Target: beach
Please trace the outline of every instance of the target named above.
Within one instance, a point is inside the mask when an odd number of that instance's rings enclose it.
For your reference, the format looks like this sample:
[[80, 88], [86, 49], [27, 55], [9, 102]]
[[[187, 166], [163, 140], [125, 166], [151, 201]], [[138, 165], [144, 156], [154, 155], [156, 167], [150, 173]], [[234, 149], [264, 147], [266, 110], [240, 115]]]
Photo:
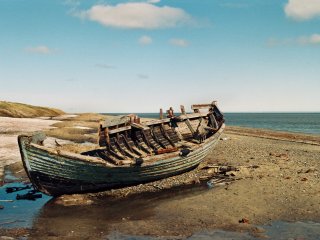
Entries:
[[[32, 228], [26, 232], [36, 239], [45, 236], [49, 238], [53, 233], [58, 238], [93, 236], [95, 238], [100, 238], [116, 231], [131, 235], [139, 235], [184, 237], [203, 230], [218, 229], [238, 231], [247, 231], [253, 234], [264, 235], [263, 229], [257, 230], [256, 226], [271, 223], [278, 220], [285, 221], [320, 221], [320, 184], [320, 136], [278, 132], [266, 130], [253, 129], [234, 127], [228, 127], [223, 135], [222, 139], [214, 150], [197, 169], [184, 174], [155, 182], [96, 194], [91, 194], [63, 196], [51, 201], [43, 207], [40, 215], [36, 218]], [[7, 145], [3, 143], [2, 151], [11, 153], [1, 160], [1, 167], [16, 162], [15, 171], [20, 172], [22, 168], [17, 147], [12, 139], [15, 135], [8, 132], [4, 135], [11, 138]], [[239, 170], [228, 172], [233, 181], [225, 182], [208, 187], [207, 182], [216, 175], [209, 166], [213, 165], [232, 166]], [[44, 123], [40, 126], [48, 129], [53, 122], [49, 120], [36, 120]], [[14, 234], [14, 230], [1, 229], [0, 234], [5, 235]], [[4, 120], [0, 119], [4, 128]], [[1, 138], [6, 141], [10, 138]]]
[[0, 139], [1, 137], [0, 145], [0, 181], [3, 176], [3, 171], [4, 167], [14, 163], [20, 162], [20, 155], [17, 142], [17, 138], [18, 134], [37, 131], [41, 130], [50, 129], [51, 125], [58, 122], [57, 120], [53, 120], [37, 118], [18, 118], [4, 117], [0, 117]]

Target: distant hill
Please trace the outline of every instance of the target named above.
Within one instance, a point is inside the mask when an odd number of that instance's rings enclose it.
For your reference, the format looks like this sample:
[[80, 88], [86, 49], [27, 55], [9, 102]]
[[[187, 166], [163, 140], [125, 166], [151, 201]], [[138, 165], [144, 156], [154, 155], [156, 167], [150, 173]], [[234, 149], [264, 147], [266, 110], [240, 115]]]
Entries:
[[35, 117], [51, 117], [60, 115], [64, 114], [64, 112], [58, 109], [43, 107], [35, 106], [19, 103], [8, 102], [4, 101], [0, 101], [0, 116], [5, 117], [10, 117], [21, 118], [26, 117], [30, 118]]

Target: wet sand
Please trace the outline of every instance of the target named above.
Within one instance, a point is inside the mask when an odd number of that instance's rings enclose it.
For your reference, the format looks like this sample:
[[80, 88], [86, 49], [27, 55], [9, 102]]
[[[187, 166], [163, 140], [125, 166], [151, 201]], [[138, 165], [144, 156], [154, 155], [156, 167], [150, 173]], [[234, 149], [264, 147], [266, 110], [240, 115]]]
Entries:
[[[148, 184], [96, 194], [64, 196], [51, 201], [44, 206], [35, 219], [29, 237], [36, 239], [99, 239], [115, 232], [132, 235], [168, 236], [180, 239], [205, 230], [219, 229], [241, 231], [249, 231], [252, 235], [264, 236], [264, 230], [254, 225], [268, 224], [276, 220], [291, 221], [304, 221], [311, 220], [320, 223], [320, 147], [318, 143], [320, 136], [312, 136], [297, 134], [288, 134], [284, 133], [280, 136], [276, 136], [279, 132], [252, 130], [237, 128], [228, 128], [214, 151], [199, 168], [185, 174]], [[212, 189], [207, 187], [206, 181], [213, 175], [212, 169], [202, 168], [209, 164], [215, 164], [237, 166], [240, 171], [229, 172], [236, 180], [230, 184], [214, 185]], [[11, 235], [0, 228], [0, 235]], [[245, 223], [239, 223], [243, 218]]]

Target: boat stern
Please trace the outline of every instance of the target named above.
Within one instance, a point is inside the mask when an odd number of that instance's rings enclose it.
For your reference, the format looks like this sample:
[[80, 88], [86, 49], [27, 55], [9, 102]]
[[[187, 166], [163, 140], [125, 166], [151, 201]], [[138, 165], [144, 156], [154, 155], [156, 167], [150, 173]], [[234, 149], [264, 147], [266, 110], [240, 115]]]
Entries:
[[43, 141], [45, 140], [46, 136], [43, 132], [36, 132], [32, 134], [27, 134], [19, 135], [18, 138], [18, 144], [20, 152], [22, 162], [26, 173], [30, 180], [32, 184], [35, 189], [39, 190], [37, 186], [33, 180], [32, 176], [32, 171], [29, 160], [28, 155], [28, 153], [26, 149], [29, 144], [33, 143], [42, 145]]

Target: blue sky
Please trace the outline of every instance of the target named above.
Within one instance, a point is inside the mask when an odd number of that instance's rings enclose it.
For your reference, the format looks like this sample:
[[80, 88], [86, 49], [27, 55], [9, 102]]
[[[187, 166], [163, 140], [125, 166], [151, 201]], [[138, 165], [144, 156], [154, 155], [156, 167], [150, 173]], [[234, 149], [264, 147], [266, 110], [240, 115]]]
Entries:
[[65, 0], [61, 1], [23, 0], [0, 0], [0, 100], [15, 101], [38, 105], [56, 107], [69, 112], [156, 112], [161, 107], [167, 109], [170, 105], [177, 109], [180, 103], [188, 107], [193, 103], [203, 103], [218, 100], [221, 109], [226, 112], [243, 112], [320, 111], [320, 0], [202, 0], [90, 1]]

